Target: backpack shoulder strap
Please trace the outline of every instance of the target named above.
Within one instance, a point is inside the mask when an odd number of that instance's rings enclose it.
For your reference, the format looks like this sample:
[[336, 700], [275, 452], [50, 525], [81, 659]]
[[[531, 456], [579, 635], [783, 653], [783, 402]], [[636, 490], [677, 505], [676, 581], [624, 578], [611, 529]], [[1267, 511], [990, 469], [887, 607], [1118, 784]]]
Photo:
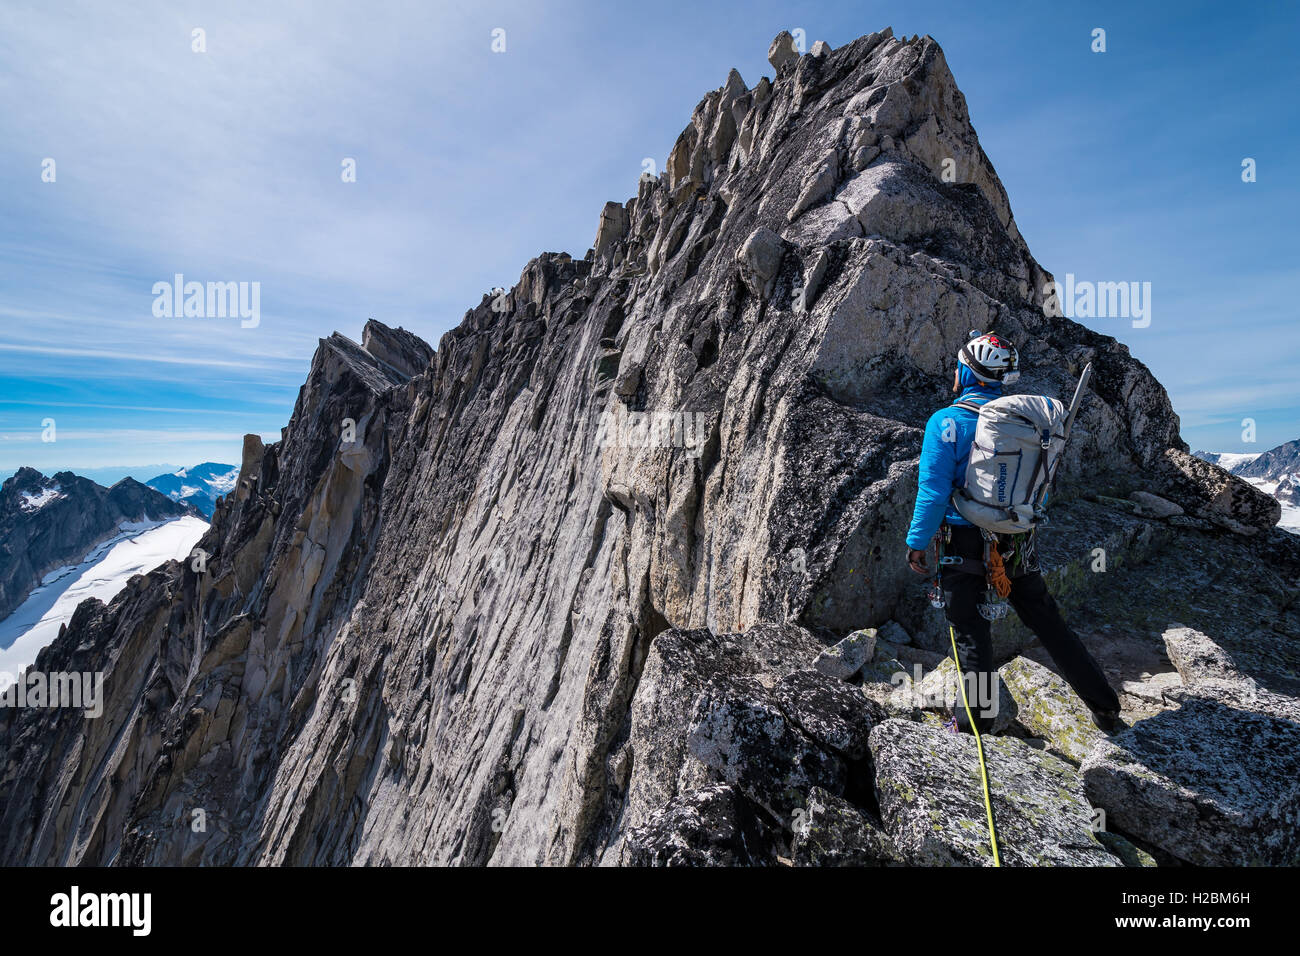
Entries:
[[959, 401], [953, 403], [951, 407], [960, 408], [979, 414], [982, 407], [982, 405], [967, 401]]

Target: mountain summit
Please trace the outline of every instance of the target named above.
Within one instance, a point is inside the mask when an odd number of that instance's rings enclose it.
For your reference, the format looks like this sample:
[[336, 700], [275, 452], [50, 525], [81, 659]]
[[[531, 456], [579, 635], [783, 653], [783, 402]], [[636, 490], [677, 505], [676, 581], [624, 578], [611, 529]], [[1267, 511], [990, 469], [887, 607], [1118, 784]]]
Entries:
[[[954, 357], [972, 329], [999, 331], [1022, 349], [1022, 391], [1068, 396], [1085, 362], [1095, 368], [1040, 549], [1060, 598], [1124, 695], [1130, 729], [1108, 738], [1080, 716], [1019, 629], [999, 623], [1008, 733], [989, 742], [1007, 862], [1116, 865], [1159, 858], [1195, 862], [1296, 861], [1293, 812], [1297, 624], [1288, 584], [1300, 571], [1300, 547], [1275, 529], [1277, 502], [1187, 451], [1165, 390], [1122, 344], [1044, 309], [1051, 276], [1030, 255], [937, 42], [882, 31], [835, 50], [820, 42], [803, 55], [784, 33], [771, 46], [772, 75], [750, 86], [734, 71], [699, 103], [658, 178], [646, 177], [627, 203], [606, 203], [586, 257], [547, 252], [527, 264], [511, 290], [486, 298], [432, 349], [408, 333], [370, 321], [360, 344], [336, 334], [321, 341], [281, 442], [246, 437], [237, 487], [215, 507], [203, 571], [173, 563], [135, 581], [109, 604], [86, 602], [40, 661], [42, 668], [107, 671], [104, 718], [33, 709], [0, 711], [0, 844], [6, 864], [524, 864], [986, 862], [973, 742], [947, 734], [926, 698], [909, 696], [915, 666], [941, 689], [947, 637], [902, 558], [924, 421], [948, 400]], [[1103, 808], [1115, 832], [1094, 833], [1091, 804]]]

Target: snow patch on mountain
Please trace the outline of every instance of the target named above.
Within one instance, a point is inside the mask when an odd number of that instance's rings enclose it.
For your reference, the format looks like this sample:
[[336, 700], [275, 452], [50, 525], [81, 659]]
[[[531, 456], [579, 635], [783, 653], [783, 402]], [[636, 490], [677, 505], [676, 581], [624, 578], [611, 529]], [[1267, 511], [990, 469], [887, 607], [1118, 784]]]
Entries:
[[61, 487], [55, 483], [36, 494], [26, 492], [22, 492], [22, 501], [20, 508], [26, 512], [34, 512], [62, 496]]

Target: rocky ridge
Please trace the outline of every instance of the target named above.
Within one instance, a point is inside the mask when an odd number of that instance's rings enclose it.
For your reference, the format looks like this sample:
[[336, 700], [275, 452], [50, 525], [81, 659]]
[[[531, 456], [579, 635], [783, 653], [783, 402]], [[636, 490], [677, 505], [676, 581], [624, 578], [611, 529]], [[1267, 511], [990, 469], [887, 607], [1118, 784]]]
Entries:
[[[1211, 726], [1220, 737], [1247, 729], [1289, 747], [1297, 682], [1299, 548], [1276, 529], [1277, 502], [1187, 452], [1165, 390], [1116, 340], [1043, 311], [1050, 277], [1030, 255], [937, 43], [883, 32], [801, 54], [783, 33], [769, 52], [775, 75], [749, 88], [736, 71], [699, 103], [658, 178], [643, 179], [634, 199], [605, 205], [587, 257], [543, 253], [504, 296], [488, 296], [432, 349], [408, 333], [370, 322], [359, 345], [338, 334], [322, 341], [281, 442], [246, 441], [238, 486], [213, 514], [206, 570], [172, 564], [135, 580], [109, 604], [86, 602], [37, 667], [105, 670], [110, 699], [98, 722], [55, 711], [0, 711], [0, 853], [7, 864], [810, 864], [987, 863], [972, 743], [943, 728], [944, 635], [900, 558], [925, 417], [946, 401], [952, 357], [971, 329], [996, 329], [1023, 347], [1025, 391], [1066, 394], [1084, 362], [1095, 367], [1042, 548], [1055, 590], [1125, 696], [1131, 729], [1109, 738], [1089, 726], [1024, 632], [998, 625], [1008, 703], [1003, 734], [989, 743], [1009, 863], [1293, 862], [1294, 770], [1285, 760], [1204, 750], [1186, 737]], [[1172, 658], [1185, 639], [1233, 660], [1234, 678], [1188, 680]], [[1198, 783], [1198, 770], [1234, 769], [1218, 788]]]

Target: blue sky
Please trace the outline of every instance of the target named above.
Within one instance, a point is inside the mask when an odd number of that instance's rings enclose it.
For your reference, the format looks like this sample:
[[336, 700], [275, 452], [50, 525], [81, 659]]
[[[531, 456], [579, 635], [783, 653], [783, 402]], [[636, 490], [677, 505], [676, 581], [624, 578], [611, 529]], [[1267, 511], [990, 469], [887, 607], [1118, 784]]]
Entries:
[[[1140, 330], [1123, 318], [1087, 322], [1127, 343], [1169, 389], [1193, 447], [1255, 452], [1300, 436], [1295, 390], [1300, 352], [1296, 300], [1300, 130], [1294, 73], [1297, 5], [1187, 3], [691, 3], [687, 4], [222, 2], [59, 3], [7, 0], [0, 10], [0, 368], [0, 473], [26, 464], [50, 471], [237, 460], [244, 432], [279, 437], [318, 339], [336, 329], [356, 338], [369, 315], [437, 341], [491, 286], [512, 284], [529, 258], [544, 250], [586, 253], [604, 200], [630, 197], [647, 156], [660, 165], [700, 98], [736, 66], [750, 86], [769, 70], [765, 50], [776, 31], [795, 28], [835, 46], [888, 25], [898, 34], [931, 34], [941, 43], [1032, 252], [1057, 277], [1152, 283], [1152, 324]], [[191, 280], [260, 282], [261, 324], [243, 329], [237, 319], [156, 318], [152, 286], [178, 273]], [[1257, 160], [1258, 182], [1241, 182], [1242, 158]], [[1241, 419], [1257, 421], [1256, 444], [1242, 444]], [[1107, 52], [1091, 52], [1091, 31], [1106, 29]], [[341, 182], [341, 163], [356, 159], [357, 182]], [[491, 52], [493, 29], [505, 29], [506, 52]], [[194, 28], [205, 30], [206, 53], [192, 51]], [[56, 181], [42, 182], [44, 159], [54, 158]]]

